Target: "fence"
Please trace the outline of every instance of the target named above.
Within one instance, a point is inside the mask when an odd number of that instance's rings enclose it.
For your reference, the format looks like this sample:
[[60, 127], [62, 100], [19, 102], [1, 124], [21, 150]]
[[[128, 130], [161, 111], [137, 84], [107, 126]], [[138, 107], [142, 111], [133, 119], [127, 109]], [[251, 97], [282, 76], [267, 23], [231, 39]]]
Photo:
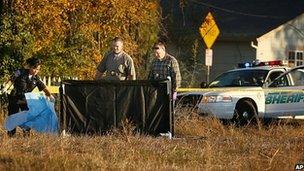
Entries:
[[69, 79], [74, 80], [78, 80], [78, 77], [43, 77], [42, 80], [43, 81], [45, 85], [50, 86], [59, 86], [62, 80], [67, 80]]

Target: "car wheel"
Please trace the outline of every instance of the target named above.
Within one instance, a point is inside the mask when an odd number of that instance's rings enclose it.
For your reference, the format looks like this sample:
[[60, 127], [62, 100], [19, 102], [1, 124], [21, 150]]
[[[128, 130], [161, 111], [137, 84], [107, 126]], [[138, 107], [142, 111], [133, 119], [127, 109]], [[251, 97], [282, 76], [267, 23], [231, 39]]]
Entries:
[[237, 126], [244, 126], [254, 122], [255, 124], [258, 120], [257, 113], [256, 109], [252, 103], [252, 102], [248, 100], [244, 100], [246, 101], [241, 102], [238, 104], [237, 105], [235, 111], [234, 119], [233, 119]]

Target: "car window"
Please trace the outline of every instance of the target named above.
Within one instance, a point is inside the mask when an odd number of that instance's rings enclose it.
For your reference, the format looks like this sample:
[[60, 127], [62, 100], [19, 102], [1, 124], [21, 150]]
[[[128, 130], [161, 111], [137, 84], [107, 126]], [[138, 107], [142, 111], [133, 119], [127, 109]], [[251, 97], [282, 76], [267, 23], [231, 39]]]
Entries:
[[272, 83], [270, 87], [282, 87], [289, 86], [290, 85], [288, 81], [287, 75], [285, 75], [281, 77], [275, 80], [276, 81]]
[[[280, 87], [289, 86], [289, 84], [288, 80], [287, 75], [283, 76], [279, 78], [278, 77], [284, 73], [281, 71], [277, 71], [270, 73], [270, 74], [268, 78], [268, 81], [266, 82], [270, 83], [274, 81], [275, 79], [276, 81], [273, 83], [268, 87]], [[276, 80], [276, 78], [277, 78], [279, 79]]]
[[304, 69], [297, 69], [292, 71], [291, 70], [290, 75], [293, 81], [293, 85], [296, 86], [303, 86], [304, 84]]
[[269, 75], [268, 80], [269, 83], [273, 81], [279, 76], [284, 73], [281, 71], [273, 71], [275, 72], [271, 72]]
[[262, 86], [265, 79], [269, 71], [270, 70], [263, 70], [259, 69], [255, 70], [253, 69], [251, 70], [239, 70], [227, 72], [222, 74], [218, 77], [212, 82], [210, 83], [208, 87], [236, 87], [255, 86]]
[[[293, 86], [304, 86], [304, 70], [301, 66], [301, 68], [296, 68], [290, 71], [279, 77], [273, 82], [271, 84], [269, 87], [276, 87]], [[291, 80], [289, 82], [288, 79], [288, 75], [289, 75]]]

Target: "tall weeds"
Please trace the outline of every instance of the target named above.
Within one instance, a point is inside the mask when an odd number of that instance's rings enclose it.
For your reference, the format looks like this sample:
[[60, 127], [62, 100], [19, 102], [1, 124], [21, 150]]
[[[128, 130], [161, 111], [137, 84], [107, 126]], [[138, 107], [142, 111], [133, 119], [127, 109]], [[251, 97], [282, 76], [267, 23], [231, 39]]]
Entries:
[[229, 170], [235, 169], [240, 170], [293, 170], [295, 163], [304, 163], [304, 146], [303, 123], [292, 121], [280, 121], [267, 125], [263, 125], [260, 130], [255, 126], [250, 126], [238, 128], [232, 125], [224, 125], [217, 119], [210, 117], [209, 118], [198, 116], [193, 109], [187, 112], [186, 110], [177, 110], [176, 117], [175, 128], [176, 136], [172, 139], [161, 137], [153, 137], [145, 135], [140, 135], [134, 131], [134, 126], [128, 121], [121, 124], [120, 129], [112, 130], [106, 135], [100, 136], [74, 136], [64, 137], [34, 133], [28, 138], [23, 138], [20, 133], [14, 138], [7, 138], [4, 128], [0, 128], [0, 169], [26, 170], [39, 169], [55, 170], [86, 169], [115, 169], [119, 168], [124, 169], [179, 169], [212, 170], [226, 169]]

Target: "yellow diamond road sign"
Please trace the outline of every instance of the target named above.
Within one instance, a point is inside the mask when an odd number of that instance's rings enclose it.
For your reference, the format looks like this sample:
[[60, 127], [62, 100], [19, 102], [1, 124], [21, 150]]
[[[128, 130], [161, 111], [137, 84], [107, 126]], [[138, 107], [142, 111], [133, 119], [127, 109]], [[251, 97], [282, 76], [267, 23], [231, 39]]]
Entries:
[[218, 27], [213, 17], [210, 12], [209, 12], [201, 26], [200, 25], [199, 31], [208, 49], [210, 49], [214, 43], [220, 32]]

